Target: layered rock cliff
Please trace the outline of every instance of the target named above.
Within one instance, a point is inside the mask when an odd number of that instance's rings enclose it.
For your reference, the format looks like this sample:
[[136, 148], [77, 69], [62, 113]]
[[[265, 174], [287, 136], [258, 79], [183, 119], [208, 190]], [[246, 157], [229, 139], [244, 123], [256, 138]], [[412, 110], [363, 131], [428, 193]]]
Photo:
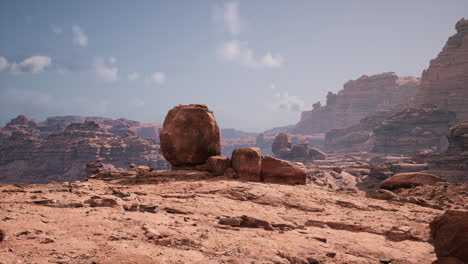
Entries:
[[374, 144], [373, 151], [381, 153], [415, 154], [418, 153], [442, 151], [448, 148], [447, 136], [447, 132], [455, 119], [455, 113], [439, 108], [432, 105], [424, 105], [418, 108], [409, 108], [402, 111], [385, 120], [373, 131], [374, 135]]
[[442, 50], [435, 59], [431, 60], [429, 67], [423, 72], [421, 82], [421, 87], [418, 94], [414, 99], [413, 105], [429, 104], [433, 104], [443, 109], [451, 111], [455, 113], [458, 121], [462, 121], [468, 119], [468, 30], [468, 20], [462, 19], [455, 26], [457, 33], [449, 38]]
[[326, 105], [322, 106], [319, 102], [313, 105], [313, 110], [303, 112], [299, 123], [292, 128], [289, 132], [296, 134], [307, 134], [322, 133], [337, 128], [344, 128], [356, 124], [364, 117], [368, 114], [385, 108], [408, 102], [418, 91], [420, 82], [419, 78], [410, 76], [402, 77], [398, 77], [394, 72], [390, 72], [369, 76], [365, 75], [356, 80], [347, 81], [344, 85], [344, 89], [335, 94], [328, 92]]
[[0, 182], [12, 182], [37, 183], [55, 181], [71, 181], [84, 178], [84, 168], [87, 163], [101, 158], [104, 163], [117, 167], [127, 167], [130, 162], [157, 168], [167, 168], [165, 161], [160, 153], [159, 145], [155, 143], [130, 134], [124, 137], [120, 137], [101, 129], [96, 121], [86, 121], [82, 123], [73, 123], [67, 126], [63, 132], [52, 134], [44, 139], [37, 138], [23, 131], [15, 131], [0, 147]]

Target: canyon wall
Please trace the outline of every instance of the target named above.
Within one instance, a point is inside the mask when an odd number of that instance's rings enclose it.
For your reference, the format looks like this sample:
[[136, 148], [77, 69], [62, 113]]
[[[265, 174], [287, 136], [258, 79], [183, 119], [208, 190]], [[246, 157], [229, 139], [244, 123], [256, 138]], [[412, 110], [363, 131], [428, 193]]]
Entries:
[[429, 67], [422, 73], [421, 87], [416, 97], [414, 98], [413, 105], [417, 106], [423, 104], [434, 104], [440, 108], [454, 112], [458, 121], [463, 121], [468, 119], [468, 20], [462, 19], [455, 26], [457, 33], [449, 38], [442, 50], [435, 59], [431, 60]]
[[418, 91], [420, 82], [419, 78], [409, 76], [403, 77], [399, 77], [393, 72], [379, 74], [370, 76], [365, 75], [356, 80], [350, 80], [344, 84], [344, 89], [335, 94], [331, 92], [328, 93], [326, 105], [322, 106], [319, 102], [313, 105], [313, 110], [302, 112], [301, 119], [298, 124], [291, 128], [288, 132], [295, 134], [310, 134], [323, 133], [336, 128], [344, 128], [356, 124], [368, 114], [373, 112], [400, 104], [407, 103]]
[[145, 165], [155, 168], [168, 168], [167, 163], [161, 155], [159, 144], [153, 141], [143, 139], [129, 133], [123, 137], [104, 131], [96, 121], [86, 121], [82, 123], [71, 123], [61, 132], [51, 134], [44, 139], [32, 135], [25, 131], [19, 130], [13, 132], [0, 146], [0, 182], [7, 183], [41, 183], [53, 181], [73, 181], [85, 178], [85, 164], [100, 158], [108, 167], [126, 168], [131, 162], [140, 165]]

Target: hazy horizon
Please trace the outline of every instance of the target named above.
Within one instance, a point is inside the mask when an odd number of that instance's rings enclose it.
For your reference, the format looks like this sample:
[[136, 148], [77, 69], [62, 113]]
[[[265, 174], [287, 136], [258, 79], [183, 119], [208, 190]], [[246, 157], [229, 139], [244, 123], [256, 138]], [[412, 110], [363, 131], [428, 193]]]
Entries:
[[0, 28], [3, 40], [0, 44], [0, 125], [21, 114], [42, 122], [48, 116], [74, 115], [125, 118], [142, 122], [162, 123], [168, 110], [177, 105], [194, 103], [205, 104], [213, 111], [221, 127], [253, 132], [259, 132], [275, 127], [294, 124], [299, 120], [301, 111], [310, 109], [318, 100], [324, 104], [327, 91], [338, 92], [347, 80], [385, 72], [394, 72], [400, 76], [412, 75], [419, 77], [441, 50], [449, 36], [455, 33], [455, 23], [463, 17], [468, 17], [468, 1], [397, 1], [387, 2], [365, 1], [354, 2], [330, 1], [325, 2], [307, 1], [220, 1], [209, 0], [188, 2], [160, 1], [4, 1], [0, 2]]

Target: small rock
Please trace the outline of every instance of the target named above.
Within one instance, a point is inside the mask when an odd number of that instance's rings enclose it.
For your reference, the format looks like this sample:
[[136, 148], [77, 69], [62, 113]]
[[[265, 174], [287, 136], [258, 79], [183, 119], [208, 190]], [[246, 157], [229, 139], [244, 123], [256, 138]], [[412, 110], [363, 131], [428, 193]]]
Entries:
[[32, 233], [33, 232], [29, 230], [25, 230], [25, 231], [20, 232], [15, 235], [18, 236], [28, 235]]
[[56, 241], [54, 239], [50, 238], [45, 238], [44, 240], [39, 243], [44, 244], [54, 243]]
[[98, 196], [94, 196], [84, 202], [85, 204], [89, 204], [92, 207], [115, 207], [119, 206], [119, 204], [115, 199], [109, 198], [102, 198]]

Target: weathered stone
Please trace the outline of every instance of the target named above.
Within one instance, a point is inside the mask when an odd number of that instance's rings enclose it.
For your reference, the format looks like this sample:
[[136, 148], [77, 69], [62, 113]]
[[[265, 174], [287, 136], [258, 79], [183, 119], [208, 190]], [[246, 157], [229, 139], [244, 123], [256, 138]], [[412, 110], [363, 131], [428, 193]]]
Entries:
[[227, 169], [231, 167], [231, 162], [229, 158], [225, 156], [217, 155], [219, 156], [212, 156], [207, 159], [208, 170], [215, 176], [223, 175]]
[[261, 165], [262, 171], [261, 171], [264, 181], [268, 183], [291, 184], [306, 184], [307, 176], [307, 172], [305, 168], [302, 164], [278, 159], [273, 157], [267, 156], [263, 156]]
[[449, 144], [448, 152], [463, 152], [468, 151], [468, 120], [467, 120], [450, 128], [448, 136]]
[[311, 160], [325, 160], [327, 159], [327, 155], [325, 153], [318, 149], [313, 147], [309, 147], [308, 150], [308, 155]]
[[[435, 218], [430, 224], [430, 229], [436, 254], [438, 258], [450, 257], [455, 258], [466, 263], [468, 262], [468, 210], [448, 210], [442, 215]], [[446, 263], [445, 261], [440, 263]]]
[[380, 185], [381, 189], [394, 190], [400, 188], [411, 188], [416, 186], [425, 185], [434, 185], [439, 182], [446, 182], [446, 181], [434, 175], [425, 173], [417, 172], [411, 172], [407, 173], [400, 173], [393, 176], [383, 181]]
[[288, 134], [284, 133], [279, 133], [274, 139], [274, 140], [272, 144], [272, 152], [277, 155], [281, 156], [284, 155], [290, 151], [291, 145], [291, 138]]
[[160, 132], [161, 148], [164, 157], [170, 162], [172, 166], [193, 166], [205, 164], [209, 157], [219, 155], [221, 150], [221, 136], [219, 127], [215, 119], [213, 113], [204, 105], [192, 104], [190, 105], [180, 105], [175, 107], [169, 111], [164, 121], [163, 128]]
[[249, 148], [237, 149], [233, 151], [232, 156], [232, 168], [237, 172], [239, 179], [243, 180], [252, 181], [258, 181], [256, 182], [262, 181], [261, 171], [262, 167], [261, 162], [262, 160], [259, 148], [251, 147]]

